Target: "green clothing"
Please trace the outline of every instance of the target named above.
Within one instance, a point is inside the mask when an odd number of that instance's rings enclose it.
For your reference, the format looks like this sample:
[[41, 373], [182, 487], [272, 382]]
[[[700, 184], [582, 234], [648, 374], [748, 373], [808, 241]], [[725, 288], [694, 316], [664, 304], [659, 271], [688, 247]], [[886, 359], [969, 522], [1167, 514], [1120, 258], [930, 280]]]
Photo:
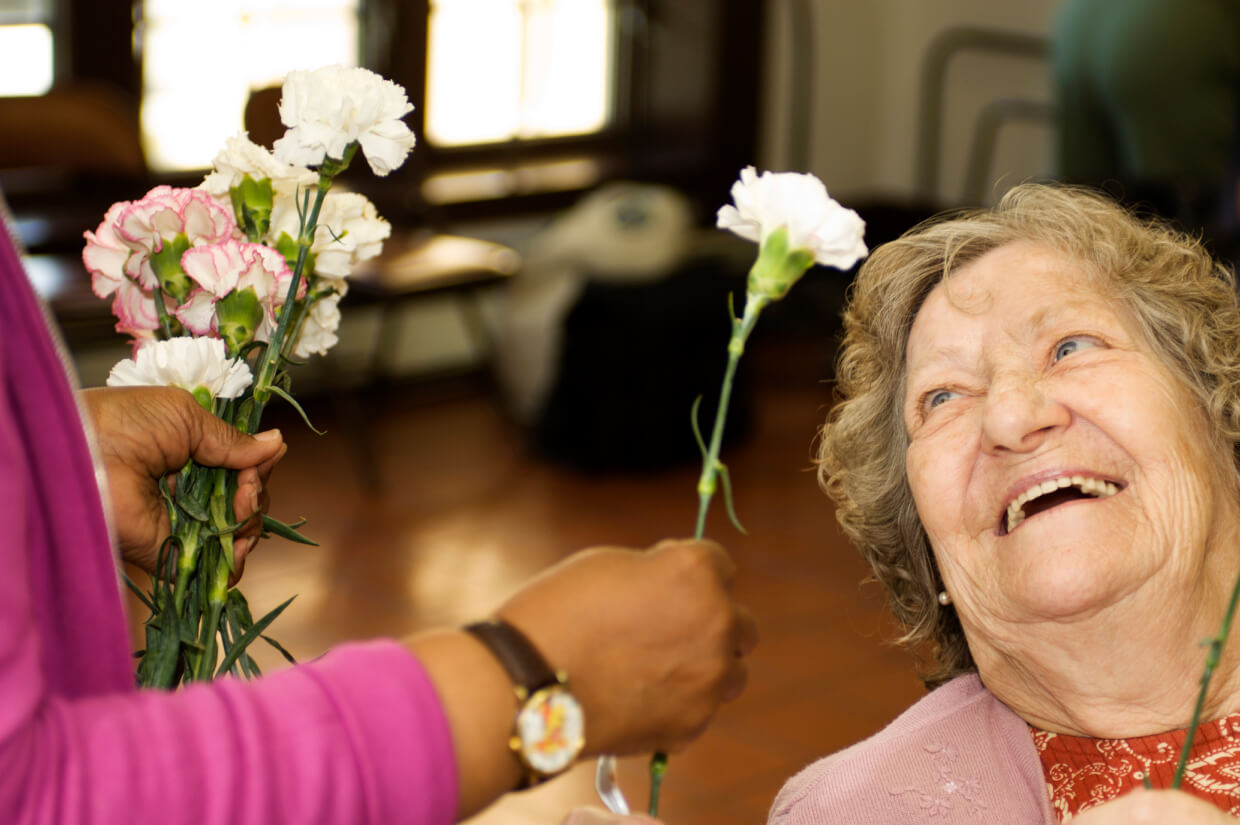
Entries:
[[1058, 12], [1052, 35], [1052, 61], [1060, 121], [1056, 147], [1060, 178], [1074, 182], [1098, 184], [1106, 182], [1165, 185], [1180, 191], [1218, 190], [1232, 165], [1237, 123], [1237, 102], [1240, 98], [1240, 0], [1066, 0]]

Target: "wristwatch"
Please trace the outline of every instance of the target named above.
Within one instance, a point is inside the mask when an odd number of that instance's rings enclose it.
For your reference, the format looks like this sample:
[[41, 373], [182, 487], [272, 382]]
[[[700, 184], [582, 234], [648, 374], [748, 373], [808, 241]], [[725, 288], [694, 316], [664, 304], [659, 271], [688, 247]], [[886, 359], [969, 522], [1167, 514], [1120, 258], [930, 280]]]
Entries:
[[572, 766], [584, 747], [584, 715], [580, 704], [570, 691], [565, 673], [554, 671], [527, 637], [502, 618], [468, 625], [464, 629], [482, 642], [500, 662], [512, 678], [518, 706], [509, 746], [523, 767], [524, 775], [517, 789], [532, 787], [565, 771]]

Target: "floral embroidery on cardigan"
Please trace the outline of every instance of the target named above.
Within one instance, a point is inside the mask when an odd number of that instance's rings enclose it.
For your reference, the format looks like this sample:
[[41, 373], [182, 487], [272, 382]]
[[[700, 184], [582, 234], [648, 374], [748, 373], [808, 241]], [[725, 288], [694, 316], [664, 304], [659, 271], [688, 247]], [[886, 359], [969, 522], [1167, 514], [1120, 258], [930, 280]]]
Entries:
[[929, 816], [945, 816], [956, 810], [965, 810], [976, 820], [987, 806], [982, 799], [982, 787], [979, 779], [957, 776], [958, 752], [952, 746], [935, 743], [926, 745], [924, 749], [930, 756], [931, 765], [935, 774], [929, 787], [922, 788], [912, 787], [894, 788], [889, 791], [893, 796], [911, 795], [920, 809], [927, 811]]

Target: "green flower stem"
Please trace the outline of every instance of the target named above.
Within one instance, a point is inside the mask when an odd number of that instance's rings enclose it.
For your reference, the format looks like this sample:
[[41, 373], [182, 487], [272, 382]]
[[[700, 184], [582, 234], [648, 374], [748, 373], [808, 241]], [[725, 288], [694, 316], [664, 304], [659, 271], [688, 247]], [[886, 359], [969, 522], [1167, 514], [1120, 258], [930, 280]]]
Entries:
[[152, 288], [153, 300], [161, 330], [166, 338], [172, 338], [171, 319], [169, 315], [163, 299], [163, 291], [158, 283]]
[[[224, 602], [219, 597], [219, 589], [217, 585], [220, 570], [223, 569], [225, 583], [227, 579], [227, 569], [223, 561], [218, 542], [212, 542], [208, 552], [204, 554], [204, 566], [211, 568], [209, 589], [207, 600], [207, 611], [202, 618], [198, 639], [200, 650], [194, 659], [192, 677], [197, 680], [206, 681], [212, 678], [218, 657], [218, 646], [217, 639], [219, 622]], [[226, 596], [226, 586], [224, 590]]]
[[[706, 520], [712, 498], [717, 488], [717, 480], [720, 464], [718, 459], [736, 370], [745, 349], [746, 342], [762, 311], [772, 300], [770, 296], [749, 292], [741, 319], [732, 318], [732, 333], [728, 346], [729, 357], [723, 380], [713, 428], [698, 485], [699, 506], [694, 537], [699, 539], [704, 535]], [[650, 816], [657, 817], [662, 782], [667, 768], [668, 756], [663, 752], [656, 752], [652, 757], [649, 768], [651, 783], [648, 811]]]
[[228, 494], [227, 471], [218, 468], [213, 474], [213, 486], [210, 509], [212, 526], [221, 531], [217, 541], [213, 541], [212, 552], [204, 559], [210, 568], [207, 589], [207, 608], [199, 638], [203, 649], [197, 665], [196, 678], [206, 681], [213, 677], [217, 658], [217, 640], [220, 619], [227, 599], [228, 583], [233, 567], [231, 533], [222, 531], [231, 521]]
[[291, 330], [282, 346], [282, 358], [290, 359], [295, 348], [295, 344], [299, 339], [305, 322], [314, 303], [321, 299], [307, 295], [307, 300], [295, 308], [295, 316], [290, 324]]
[[314, 239], [318, 218], [323, 202], [335, 176], [346, 170], [357, 149], [357, 142], [347, 147], [342, 160], [326, 159], [320, 168], [315, 198], [302, 224], [298, 239], [298, 253], [289, 287], [277, 327], [264, 352], [261, 365], [254, 383], [253, 395], [254, 403], [246, 429], [249, 434], [257, 431], [263, 410], [270, 397], [270, 388], [283, 358], [284, 341], [296, 301], [297, 292], [304, 276], [305, 262]]
[[176, 579], [173, 591], [175, 613], [178, 617], [183, 615], [184, 602], [188, 588], [189, 577], [194, 573], [197, 566], [201, 523], [192, 519], [188, 519], [185, 530], [180, 536], [180, 551], [178, 555]]
[[234, 567], [233, 555], [234, 551], [233, 540], [233, 531], [224, 529], [231, 523], [229, 503], [231, 499], [226, 471], [222, 469], [215, 469], [214, 474], [214, 487], [209, 504], [209, 510], [212, 526], [217, 532], [226, 565], [231, 573]]
[[650, 763], [651, 789], [648, 808], [648, 812], [651, 817], [657, 817], [658, 813], [662, 781], [666, 772], [668, 759], [667, 754], [663, 752], [656, 752], [653, 756]]
[[730, 397], [736, 370], [747, 340], [762, 310], [770, 301], [770, 297], [748, 293], [742, 318], [732, 320], [732, 335], [728, 345], [729, 360], [726, 368], [707, 454], [704, 459], [702, 472], [698, 483], [699, 507], [694, 538], [700, 538], [704, 535], [706, 518], [712, 498], [717, 488], [718, 460]]
[[1226, 612], [1219, 630], [1215, 637], [1210, 640], [1206, 661], [1201, 678], [1201, 686], [1186, 737], [1171, 785], [1171, 789], [1178, 789], [1181, 785], [1187, 762], [1199, 723], [1212, 675], [1221, 658], [1222, 651], [1228, 637], [1240, 594], [1240, 575], [1238, 575], [1232, 591]]

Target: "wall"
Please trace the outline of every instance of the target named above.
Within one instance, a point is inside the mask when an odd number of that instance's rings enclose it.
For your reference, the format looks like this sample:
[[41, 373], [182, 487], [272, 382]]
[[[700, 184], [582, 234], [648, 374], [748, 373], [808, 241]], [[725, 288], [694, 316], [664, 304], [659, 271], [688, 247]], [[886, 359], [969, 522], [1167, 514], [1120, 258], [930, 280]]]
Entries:
[[[788, 124], [795, 119], [789, 99], [793, 57], [790, 52], [796, 3], [808, 4], [814, 41], [808, 167], [825, 181], [832, 194], [842, 198], [913, 197], [919, 75], [924, 52], [934, 36], [949, 27], [968, 24], [1046, 35], [1058, 0], [853, 0], [773, 0], [769, 7], [765, 110], [759, 162], [766, 168], [783, 169], [792, 162]], [[1001, 95], [1048, 99], [1047, 70], [1041, 61], [962, 54], [948, 72], [940, 200], [950, 202], [960, 197], [970, 132], [978, 109], [988, 100]], [[1002, 184], [1051, 171], [1046, 128], [1015, 125], [1000, 131], [994, 167]]]

